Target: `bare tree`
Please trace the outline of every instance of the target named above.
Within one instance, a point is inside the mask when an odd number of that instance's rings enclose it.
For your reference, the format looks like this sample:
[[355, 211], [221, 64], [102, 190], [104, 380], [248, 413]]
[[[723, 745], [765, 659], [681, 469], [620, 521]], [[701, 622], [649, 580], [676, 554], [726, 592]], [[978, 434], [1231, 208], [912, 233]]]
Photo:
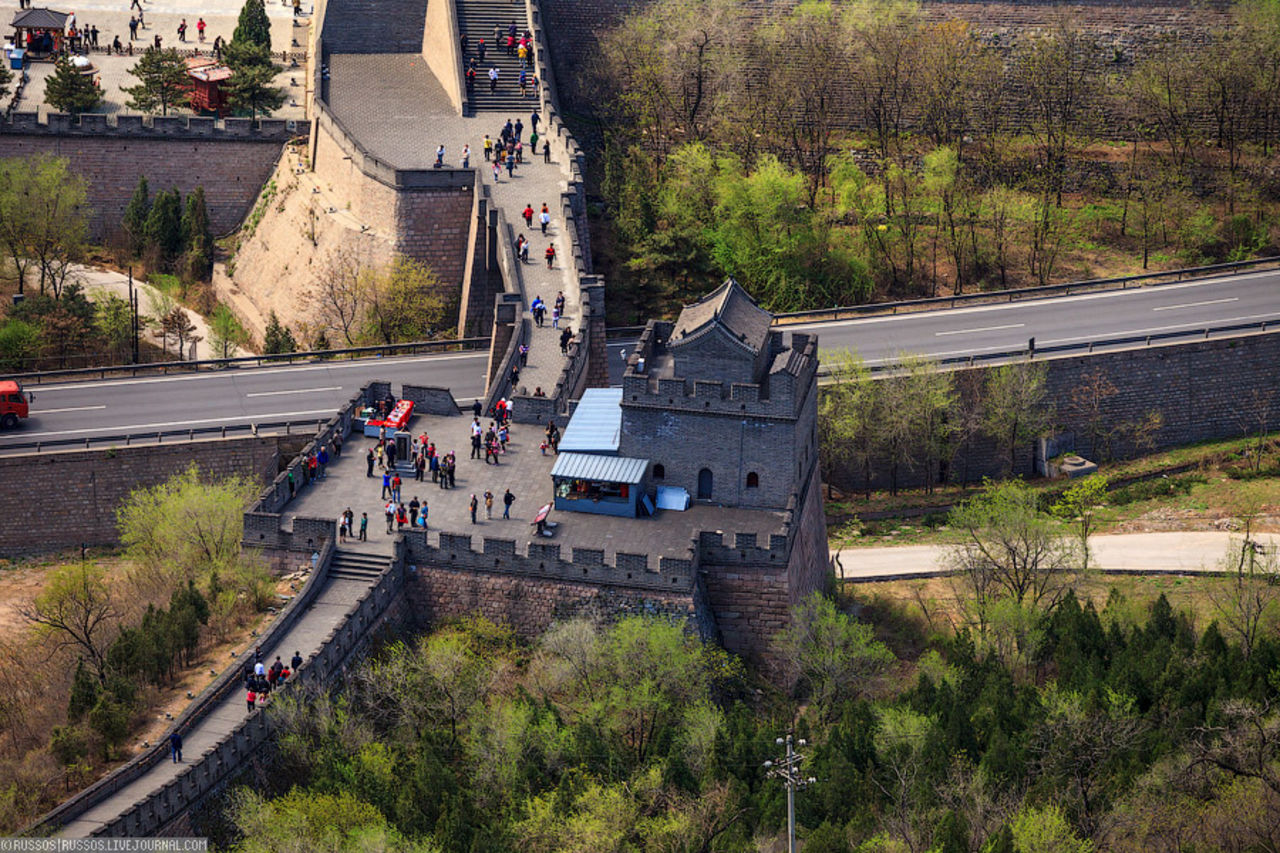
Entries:
[[330, 252], [320, 269], [315, 282], [306, 295], [317, 315], [328, 327], [341, 332], [348, 346], [354, 346], [368, 302], [371, 269], [367, 255], [357, 247], [341, 247]]
[[[897, 151], [911, 110], [918, 96], [918, 79], [922, 38], [920, 10], [916, 5], [896, 0], [871, 0], [849, 6], [849, 22], [857, 61], [851, 81], [866, 126], [871, 133], [879, 155], [885, 159]], [[821, 73], [816, 69], [810, 69], [811, 73]]]
[[1270, 388], [1254, 388], [1235, 403], [1234, 414], [1237, 425], [1241, 432], [1250, 437], [1250, 466], [1252, 471], [1256, 473], [1260, 471], [1268, 443], [1268, 429], [1272, 426], [1274, 391]]
[[93, 667], [99, 678], [104, 680], [106, 673], [106, 651], [116, 632], [120, 611], [110, 594], [103, 569], [86, 561], [56, 570], [47, 587], [33, 602], [19, 608], [19, 613], [30, 623], [37, 626], [50, 637], [58, 648], [71, 648], [81, 653]]

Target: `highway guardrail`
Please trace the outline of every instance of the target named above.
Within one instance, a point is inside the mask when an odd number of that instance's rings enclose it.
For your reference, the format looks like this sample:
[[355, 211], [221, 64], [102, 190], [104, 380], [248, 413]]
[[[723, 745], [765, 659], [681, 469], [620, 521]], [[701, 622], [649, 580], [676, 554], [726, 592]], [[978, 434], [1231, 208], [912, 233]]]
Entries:
[[1026, 301], [1088, 293], [1176, 283], [1226, 274], [1238, 274], [1269, 266], [1280, 268], [1280, 257], [1265, 258], [1117, 277], [1089, 280], [1053, 285], [991, 291], [891, 302], [817, 309], [775, 315], [774, 325], [783, 325], [822, 321], [834, 321], [872, 316], [954, 308], [974, 304]]
[[301, 437], [313, 436], [324, 428], [329, 418], [319, 418], [304, 420], [267, 421], [194, 428], [174, 429], [73, 438], [7, 443], [0, 443], [0, 456], [21, 455], [26, 452], [40, 453], [45, 451], [107, 449], [115, 447], [157, 444], [189, 441], [206, 438], [232, 438], [261, 435], [297, 435]]
[[27, 385], [39, 385], [42, 381], [80, 377], [105, 379], [109, 375], [136, 375], [141, 372], [159, 372], [164, 374], [198, 371], [202, 369], [232, 368], [244, 366], [265, 367], [337, 360], [348, 360], [488, 349], [490, 337], [471, 337], [397, 344], [275, 354], [254, 355], [227, 358], [126, 364], [9, 374], [0, 374], [0, 379], [16, 379]]

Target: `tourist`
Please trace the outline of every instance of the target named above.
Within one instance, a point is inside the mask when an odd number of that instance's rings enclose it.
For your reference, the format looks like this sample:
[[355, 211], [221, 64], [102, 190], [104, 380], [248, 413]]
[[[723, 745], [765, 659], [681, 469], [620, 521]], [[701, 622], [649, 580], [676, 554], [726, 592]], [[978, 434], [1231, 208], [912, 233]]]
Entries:
[[418, 514], [421, 504], [417, 496], [415, 495], [409, 504], [409, 510], [410, 528], [416, 526]]
[[472, 525], [477, 523], [477, 514], [478, 502], [476, 494], [472, 492], [469, 503], [469, 510]]
[[386, 524], [386, 532], [389, 536], [393, 532], [393, 528], [395, 517], [395, 513], [396, 507], [394, 501], [387, 501], [384, 507], [384, 512]]
[[300, 653], [300, 650], [296, 650], [291, 662], [292, 668], [295, 672], [300, 668], [303, 662], [303, 658]]
[[490, 161], [493, 153], [493, 142], [489, 135], [485, 134], [483, 142], [483, 150], [484, 158], [486, 162]]
[[547, 267], [548, 269], [552, 269], [556, 255], [554, 244], [549, 244], [545, 252], [545, 256]]
[[184, 17], [177, 28], [177, 34], [180, 42], [186, 42], [186, 34], [188, 27]]
[[182, 763], [183, 740], [179, 732], [176, 729], [168, 738], [173, 763]]
[[338, 519], [338, 527], [339, 543], [346, 543], [347, 533], [347, 522], [345, 513], [341, 513]]
[[255, 708], [256, 695], [253, 689], [249, 689], [246, 696], [248, 712], [253, 712]]
[[198, 41], [202, 43], [205, 41], [206, 22], [200, 17], [197, 22]]
[[436, 156], [434, 168], [443, 168], [443, 160], [445, 153], [445, 147], [443, 143], [440, 143], [436, 151]]
[[561, 333], [560, 344], [562, 354], [567, 354], [569, 345], [573, 337], [571, 328], [567, 326]]
[[470, 155], [469, 144], [465, 144], [462, 153], [462, 162], [461, 164], [463, 169], [469, 168], [469, 161]]
[[492, 518], [492, 513], [494, 501], [494, 496], [491, 490], [486, 490], [484, 493], [484, 499], [486, 511], [486, 518], [491, 521]]
[[535, 212], [530, 202], [526, 207], [521, 214], [525, 220], [527, 228], [532, 229], [532, 223]]
[[392, 481], [390, 472], [384, 470], [382, 477], [382, 491], [380, 499], [382, 500], [386, 500], [392, 492]]
[[548, 205], [544, 202], [539, 215], [539, 219], [541, 226], [541, 234], [546, 235], [548, 226], [550, 222], [550, 215]]
[[367, 533], [368, 521], [367, 512], [362, 512], [361, 522], [358, 537], [359, 541], [367, 541]]
[[491, 94], [496, 93], [497, 84], [499, 79], [499, 69], [495, 66], [490, 68], [488, 74]]
[[549, 141], [544, 140], [543, 145], [543, 149], [544, 163], [550, 163]]
[[503, 519], [509, 519], [509, 515], [512, 504], [517, 500], [508, 487], [505, 491], [503, 498], [504, 509], [503, 514]]

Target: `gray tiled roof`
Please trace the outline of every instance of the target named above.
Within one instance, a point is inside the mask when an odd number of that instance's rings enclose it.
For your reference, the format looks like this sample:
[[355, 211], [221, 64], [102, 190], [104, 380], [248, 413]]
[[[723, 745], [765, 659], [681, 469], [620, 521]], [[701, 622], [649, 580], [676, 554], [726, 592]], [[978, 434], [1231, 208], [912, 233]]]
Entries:
[[69, 13], [55, 11], [45, 8], [34, 8], [16, 12], [12, 22], [13, 27], [50, 29], [57, 30], [64, 29]]
[[734, 279], [728, 278], [721, 286], [696, 303], [684, 307], [674, 326], [670, 341], [673, 345], [698, 336], [718, 323], [735, 339], [747, 344], [753, 351], [759, 352], [765, 344], [772, 321], [772, 315], [758, 306], [746, 291], [740, 287]]

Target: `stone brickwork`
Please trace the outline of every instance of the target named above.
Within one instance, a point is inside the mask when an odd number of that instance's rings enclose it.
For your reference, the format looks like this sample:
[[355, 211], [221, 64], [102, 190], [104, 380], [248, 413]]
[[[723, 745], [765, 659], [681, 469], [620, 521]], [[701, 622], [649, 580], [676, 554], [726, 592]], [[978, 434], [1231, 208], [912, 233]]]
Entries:
[[284, 120], [262, 120], [256, 127], [248, 119], [227, 119], [220, 127], [212, 118], [156, 117], [146, 124], [141, 116], [120, 116], [110, 125], [104, 115], [85, 115], [76, 120], [62, 114], [51, 114], [47, 124], [41, 124], [34, 113], [15, 113], [10, 121], [0, 123], [0, 158], [46, 154], [67, 158], [71, 171], [86, 178], [90, 216], [90, 237], [104, 241], [116, 233], [139, 177], [146, 176], [152, 193], [177, 188], [184, 196], [200, 185], [204, 188], [213, 233], [228, 233], [240, 225], [280, 157], [282, 147], [290, 138], [308, 133], [305, 122], [291, 131]]
[[[1056, 431], [1073, 434], [1076, 451], [1087, 458], [1094, 457], [1083, 417], [1072, 409], [1072, 392], [1100, 372], [1118, 391], [1101, 403], [1101, 422], [1109, 427], [1137, 421], [1152, 411], [1161, 413], [1164, 426], [1155, 434], [1153, 450], [1241, 435], [1246, 430], [1235, 414], [1255, 388], [1270, 393], [1280, 384], [1280, 330], [1228, 338], [1036, 360], [1048, 364], [1047, 395]], [[987, 437], [979, 437], [962, 447], [943, 473], [951, 481], [976, 481], [985, 476], [1001, 475], [1006, 450]], [[957, 370], [957, 384], [960, 394], [971, 397], [981, 386], [990, 367]], [[1034, 449], [1030, 443], [1018, 448], [1015, 473], [1031, 474]], [[923, 483], [923, 471], [902, 470], [899, 475], [899, 486], [912, 487]], [[861, 484], [861, 472], [847, 471], [838, 473], [834, 480], [847, 485]], [[1112, 449], [1119, 457], [1134, 456], [1135, 448], [1120, 441]], [[1280, 429], [1280, 402], [1271, 406], [1270, 430]], [[875, 483], [887, 485], [887, 471], [876, 470]]]
[[445, 388], [404, 384], [401, 391], [401, 398], [411, 401], [415, 404], [415, 414], [422, 413], [437, 415], [456, 415], [460, 413], [460, 409], [450, 390]]
[[249, 475], [264, 483], [275, 477], [279, 456], [276, 437], [245, 437], [202, 440], [171, 444], [139, 444], [96, 450], [48, 452], [0, 458], [0, 553], [0, 557], [48, 551], [79, 545], [113, 545], [119, 543], [115, 511], [132, 490], [157, 485], [194, 462], [205, 476]]

